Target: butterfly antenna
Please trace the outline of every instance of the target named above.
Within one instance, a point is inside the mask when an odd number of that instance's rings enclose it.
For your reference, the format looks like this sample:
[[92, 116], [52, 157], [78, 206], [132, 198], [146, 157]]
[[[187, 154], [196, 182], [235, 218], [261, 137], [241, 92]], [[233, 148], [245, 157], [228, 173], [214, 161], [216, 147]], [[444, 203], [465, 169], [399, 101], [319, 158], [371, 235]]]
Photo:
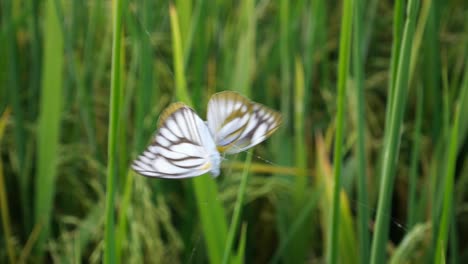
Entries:
[[[280, 166], [280, 165], [273, 162], [258, 155], [254, 154], [253, 155], [254, 157], [264, 162], [274, 166]], [[247, 149], [245, 150], [241, 150], [241, 152], [245, 152], [245, 153], [249, 150]], [[240, 148], [234, 145], [233, 147], [238, 149], [239, 151], [240, 149]]]
[[[390, 214], [386, 213], [385, 215], [389, 218], [392, 223], [393, 224], [397, 227], [401, 229], [406, 232], [410, 231], [408, 230], [410, 229], [397, 218], [394, 217]], [[368, 203], [360, 201], [350, 196], [348, 196], [349, 199], [355, 203], [353, 204], [355, 204], [359, 206], [363, 206], [374, 214], [377, 212], [376, 208], [373, 207], [368, 204]]]
[[224, 161], [229, 159], [227, 157], [226, 159], [226, 155], [224, 152], [221, 157], [221, 159]]

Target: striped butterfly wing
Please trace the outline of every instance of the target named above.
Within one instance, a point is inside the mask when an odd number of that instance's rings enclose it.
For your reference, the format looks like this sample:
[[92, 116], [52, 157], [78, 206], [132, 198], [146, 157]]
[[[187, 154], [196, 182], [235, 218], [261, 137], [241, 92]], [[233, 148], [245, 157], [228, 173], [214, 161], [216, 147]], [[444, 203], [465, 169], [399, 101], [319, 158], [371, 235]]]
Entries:
[[209, 101], [207, 115], [207, 124], [214, 138], [219, 151], [229, 154], [239, 153], [260, 143], [273, 133], [280, 125], [282, 121], [281, 115], [275, 111], [258, 103], [253, 102], [235, 92], [229, 91], [225, 91], [213, 95]]
[[184, 178], [198, 176], [210, 171], [214, 174], [219, 174], [219, 169], [220, 157], [208, 128], [201, 118], [189, 107], [181, 103], [173, 103], [161, 114], [158, 125], [159, 129], [151, 145], [140, 155], [133, 161], [132, 168], [137, 172], [145, 176], [165, 178]]

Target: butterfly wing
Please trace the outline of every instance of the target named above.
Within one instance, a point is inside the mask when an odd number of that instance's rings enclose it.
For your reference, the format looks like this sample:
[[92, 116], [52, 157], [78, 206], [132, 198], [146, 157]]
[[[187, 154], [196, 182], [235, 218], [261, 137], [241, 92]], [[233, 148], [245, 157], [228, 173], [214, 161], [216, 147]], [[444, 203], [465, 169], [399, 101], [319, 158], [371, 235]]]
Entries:
[[189, 107], [181, 103], [174, 103], [167, 108], [161, 115], [158, 125], [159, 129], [151, 145], [133, 162], [132, 167], [136, 172], [145, 176], [165, 178], [184, 178], [197, 176], [213, 170], [219, 174], [219, 168], [220, 158], [216, 146], [206, 125], [196, 113]]
[[214, 138], [219, 151], [229, 154], [239, 153], [262, 142], [275, 131], [280, 125], [282, 121], [281, 115], [275, 111], [258, 103], [252, 102], [246, 98], [235, 92], [229, 91], [225, 91], [216, 94], [212, 96], [208, 104], [207, 119], [208, 126]]

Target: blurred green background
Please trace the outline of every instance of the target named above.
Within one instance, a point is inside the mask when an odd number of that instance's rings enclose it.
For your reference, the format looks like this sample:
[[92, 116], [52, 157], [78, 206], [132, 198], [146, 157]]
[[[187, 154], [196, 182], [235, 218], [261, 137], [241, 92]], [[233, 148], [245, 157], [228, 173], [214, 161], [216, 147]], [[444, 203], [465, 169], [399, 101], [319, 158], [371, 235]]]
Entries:
[[[429, 263], [464, 263], [468, 261], [468, 66], [468, 3], [463, 0], [401, 1], [354, 0], [334, 1], [315, 0], [167, 1], [135, 0], [94, 1], [62, 0], [2, 0], [0, 6], [0, 209], [2, 225], [0, 232], [0, 263]], [[233, 90], [282, 113], [284, 121], [281, 127], [272, 137], [249, 152], [225, 157], [220, 177], [213, 179], [208, 175], [181, 181], [145, 178], [129, 170], [129, 163], [150, 143], [160, 113], [172, 101], [181, 101], [192, 106], [203, 118], [210, 95], [222, 90]]]

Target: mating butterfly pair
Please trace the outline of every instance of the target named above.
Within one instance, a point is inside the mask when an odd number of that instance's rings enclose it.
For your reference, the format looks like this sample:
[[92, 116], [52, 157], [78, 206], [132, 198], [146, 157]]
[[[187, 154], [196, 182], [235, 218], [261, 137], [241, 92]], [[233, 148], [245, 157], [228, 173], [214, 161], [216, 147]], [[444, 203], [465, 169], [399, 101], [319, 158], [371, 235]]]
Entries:
[[152, 144], [133, 162], [132, 167], [138, 173], [146, 176], [175, 179], [193, 177], [209, 172], [215, 177], [220, 174], [221, 153], [232, 154], [238, 153], [259, 144], [275, 131], [281, 123], [282, 119], [279, 113], [260, 104], [251, 101], [237, 93], [230, 91], [213, 94], [208, 104], [207, 117], [206, 123], [197, 115], [193, 109], [180, 102], [171, 104], [160, 116], [158, 125], [159, 129], [155, 136]]

